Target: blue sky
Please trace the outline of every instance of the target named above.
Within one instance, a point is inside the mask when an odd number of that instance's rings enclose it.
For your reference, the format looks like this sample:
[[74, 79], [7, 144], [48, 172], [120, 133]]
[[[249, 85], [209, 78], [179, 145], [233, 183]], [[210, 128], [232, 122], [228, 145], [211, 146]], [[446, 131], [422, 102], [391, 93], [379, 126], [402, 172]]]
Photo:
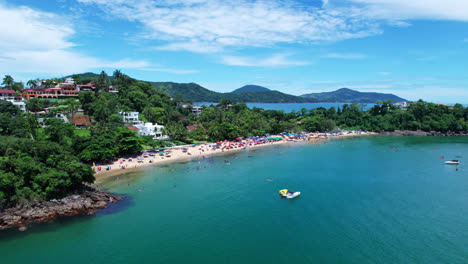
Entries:
[[468, 0], [331, 0], [271, 1], [230, 0], [218, 1], [196, 0], [22, 0], [8, 1], [0, 0], [0, 31], [0, 75], [10, 74], [17, 80], [53, 77], [90, 71], [97, 72], [104, 70], [110, 74], [117, 68], [135, 78], [152, 81], [194, 82], [214, 91], [228, 92], [247, 84], [256, 84], [287, 93], [298, 95], [313, 92], [331, 91], [343, 87], [364, 91], [392, 93], [411, 100], [421, 99], [443, 103], [468, 103]]

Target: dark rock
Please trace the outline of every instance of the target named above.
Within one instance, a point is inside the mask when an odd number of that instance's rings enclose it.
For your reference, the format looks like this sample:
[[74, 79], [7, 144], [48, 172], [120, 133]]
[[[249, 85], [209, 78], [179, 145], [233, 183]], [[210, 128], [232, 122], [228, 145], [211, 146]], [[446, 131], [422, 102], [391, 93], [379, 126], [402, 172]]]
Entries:
[[49, 222], [59, 216], [70, 216], [84, 214], [93, 214], [101, 209], [106, 208], [109, 203], [115, 203], [125, 198], [124, 197], [114, 195], [90, 186], [86, 186], [80, 193], [71, 195], [62, 199], [55, 199], [48, 201], [31, 201], [27, 203], [22, 203], [0, 211], [0, 230], [3, 230], [11, 228], [18, 228], [19, 231], [26, 231], [28, 225], [34, 223]]

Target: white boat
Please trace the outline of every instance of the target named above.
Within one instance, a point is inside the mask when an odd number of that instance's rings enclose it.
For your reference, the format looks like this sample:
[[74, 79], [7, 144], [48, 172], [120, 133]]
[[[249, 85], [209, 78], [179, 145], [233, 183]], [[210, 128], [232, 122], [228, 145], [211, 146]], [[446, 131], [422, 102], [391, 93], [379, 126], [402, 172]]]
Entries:
[[445, 161], [445, 164], [453, 165], [457, 165], [460, 164], [459, 160], [448, 160], [450, 161]]
[[298, 192], [291, 192], [286, 189], [282, 189], [284, 190], [280, 190], [279, 193], [281, 197], [285, 197], [289, 199], [294, 198], [300, 195], [302, 193]]
[[289, 199], [295, 198], [296, 197], [300, 195], [302, 193], [300, 192], [293, 192], [295, 193], [288, 194], [286, 197]]

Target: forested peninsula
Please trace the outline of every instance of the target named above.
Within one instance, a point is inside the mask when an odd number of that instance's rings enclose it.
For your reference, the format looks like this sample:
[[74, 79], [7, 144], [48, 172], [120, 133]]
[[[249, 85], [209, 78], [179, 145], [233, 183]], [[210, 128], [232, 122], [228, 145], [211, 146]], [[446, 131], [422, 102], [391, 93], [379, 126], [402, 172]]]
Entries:
[[[26, 87], [9, 76], [4, 77], [2, 92], [13, 99], [0, 100], [0, 229], [24, 226], [31, 222], [41, 222], [59, 215], [72, 215], [93, 212], [123, 198], [89, 187], [94, 181], [93, 164], [139, 153], [144, 150], [203, 142], [210, 142], [255, 136], [279, 134], [283, 132], [298, 133], [309, 131], [329, 132], [340, 129], [366, 130], [375, 132], [403, 130], [422, 131], [436, 135], [466, 135], [468, 131], [468, 108], [458, 104], [450, 106], [420, 101], [409, 104], [403, 108], [395, 105], [390, 101], [380, 102], [367, 111], [363, 111], [363, 104], [354, 103], [337, 108], [300, 109], [289, 113], [281, 111], [249, 108], [243, 103], [235, 103], [228, 99], [221, 99], [216, 105], [202, 106], [197, 113], [192, 103], [181, 96], [173, 97], [156, 88], [150, 83], [134, 79], [117, 70], [110, 77], [104, 71], [96, 77], [73, 75], [73, 83], [67, 83], [64, 78], [29, 81]], [[140, 122], [162, 125], [165, 138], [157, 139], [151, 135], [137, 134], [124, 118], [124, 113], [137, 113]], [[26, 112], [15, 104], [23, 100], [26, 105]], [[32, 213], [38, 208], [42, 210], [39, 214]]]

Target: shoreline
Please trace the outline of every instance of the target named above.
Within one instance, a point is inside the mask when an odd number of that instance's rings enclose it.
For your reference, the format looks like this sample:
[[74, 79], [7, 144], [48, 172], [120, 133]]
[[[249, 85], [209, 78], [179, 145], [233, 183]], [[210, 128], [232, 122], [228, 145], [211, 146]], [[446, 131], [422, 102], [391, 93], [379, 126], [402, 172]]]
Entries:
[[[99, 184], [112, 177], [124, 175], [134, 172], [146, 167], [179, 162], [188, 162], [214, 156], [221, 156], [239, 152], [244, 150], [261, 148], [266, 146], [279, 145], [302, 143], [317, 143], [331, 139], [361, 136], [378, 135], [378, 133], [370, 132], [363, 132], [353, 131], [346, 134], [336, 135], [328, 133], [308, 133], [306, 138], [295, 138], [283, 137], [279, 140], [256, 144], [250, 140], [244, 140], [236, 142], [231, 142], [225, 141], [217, 148], [211, 148], [217, 143], [206, 143], [188, 147], [186, 146], [181, 146], [170, 148], [170, 157], [162, 156], [158, 154], [154, 154], [154, 156], [147, 156], [143, 158], [143, 155], [131, 157], [133, 159], [120, 158], [111, 163], [93, 166], [95, 172], [95, 180], [94, 184]], [[138, 157], [143, 160], [138, 161]], [[109, 170], [105, 169], [109, 166]], [[99, 166], [102, 169], [99, 171]]]

